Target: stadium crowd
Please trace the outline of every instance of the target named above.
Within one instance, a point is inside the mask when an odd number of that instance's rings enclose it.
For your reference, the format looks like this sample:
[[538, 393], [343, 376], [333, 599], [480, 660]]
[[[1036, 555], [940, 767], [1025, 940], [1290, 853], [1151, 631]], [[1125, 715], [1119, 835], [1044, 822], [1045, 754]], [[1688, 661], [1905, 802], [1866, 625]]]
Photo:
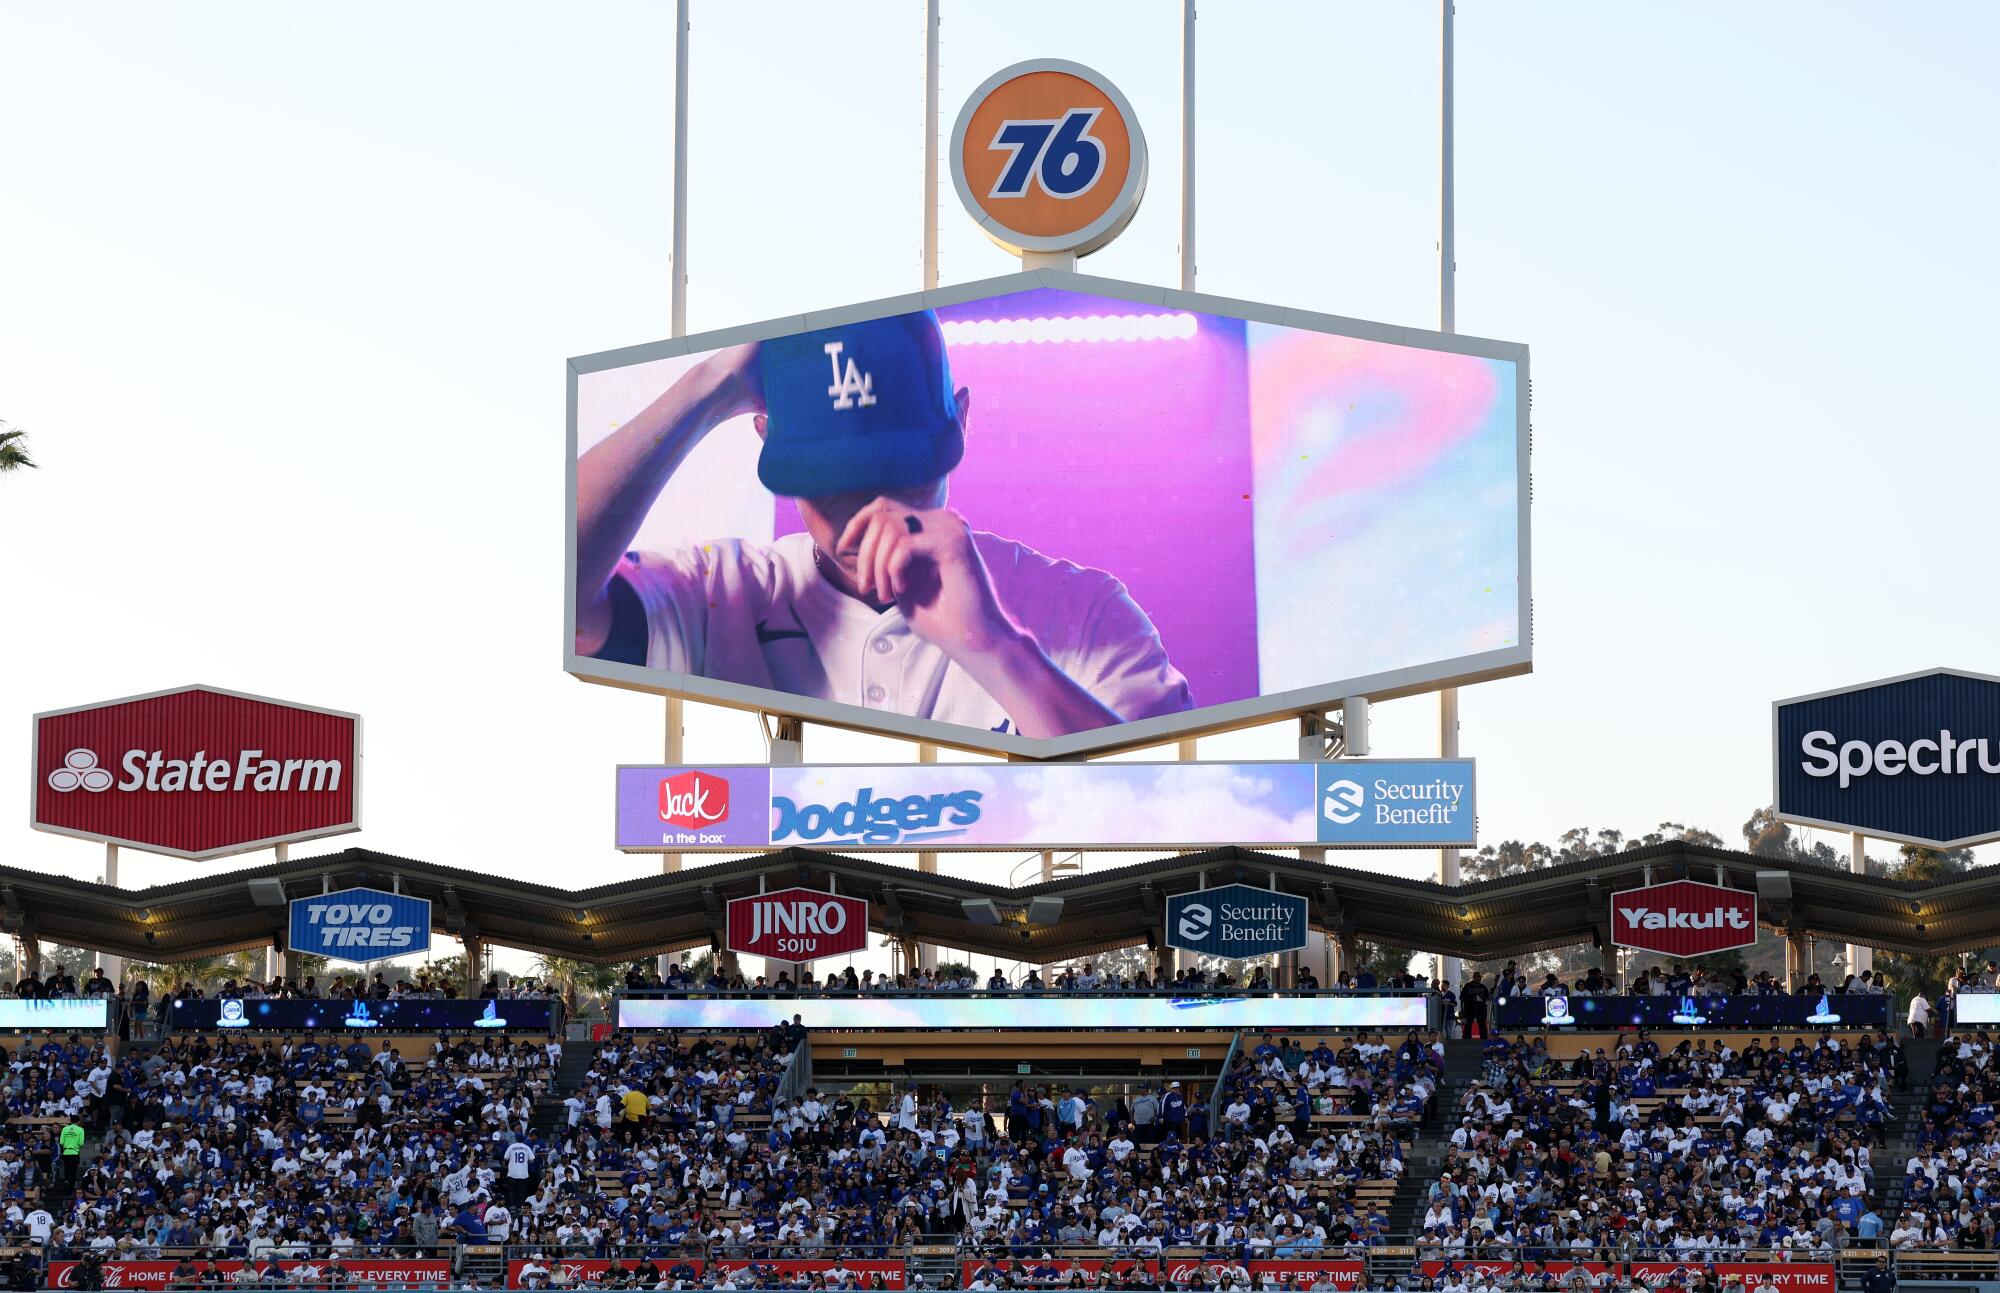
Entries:
[[1643, 1031], [1610, 1051], [1600, 1046], [1564, 1063], [1549, 1055], [1544, 1039], [1488, 1042], [1483, 1079], [1467, 1090], [1440, 1177], [1430, 1190], [1420, 1228], [1419, 1250], [1446, 1258], [1523, 1249], [1544, 1254], [1592, 1248], [1628, 1256], [1717, 1261], [1748, 1250], [1778, 1250], [1802, 1257], [1829, 1257], [1856, 1240], [1875, 1240], [1884, 1224], [1868, 1203], [1876, 1183], [1871, 1151], [1887, 1139], [1888, 1092], [1907, 1071], [1894, 1037], [1752, 1042], [1741, 1051], [1702, 1040], [1682, 1040], [1667, 1050]]
[[535, 1101], [549, 1092], [560, 1050], [554, 1043], [493, 1037], [432, 1043], [431, 1054], [412, 1064], [393, 1045], [376, 1052], [366, 1041], [314, 1038], [290, 1041], [169, 1036], [147, 1054], [114, 1060], [99, 1046], [51, 1041], [19, 1048], [7, 1058], [7, 1113], [36, 1121], [11, 1127], [0, 1158], [6, 1238], [110, 1258], [144, 1258], [184, 1249], [259, 1263], [290, 1257], [332, 1259], [397, 1248], [435, 1252], [442, 1236], [475, 1237], [484, 1208], [499, 1197], [497, 1168], [509, 1141], [528, 1135]]
[[[1256, 1269], [1267, 1260], [1357, 1258], [1394, 1241], [1386, 1204], [1441, 1089], [1445, 1046], [1439, 1036], [1247, 1039], [1213, 1095], [1167, 1081], [1111, 1093], [1028, 1082], [966, 1108], [935, 1089], [907, 1084], [832, 1095], [787, 1086], [788, 1064], [805, 1031], [794, 1022], [748, 1037], [612, 1034], [573, 1091], [555, 1088], [562, 1047], [548, 1039], [439, 1039], [416, 1057], [348, 1038], [173, 1037], [119, 1060], [95, 1041], [46, 1039], [0, 1051], [9, 1131], [0, 1144], [0, 1210], [7, 1242], [106, 1259], [174, 1259], [185, 1288], [291, 1280], [274, 1262], [311, 1258], [320, 1274], [367, 1255], [495, 1244], [529, 1256], [518, 1278], [529, 1287], [866, 1287], [884, 1277], [866, 1263], [933, 1245], [960, 1254], [969, 1287], [1311, 1288], [1315, 1278]], [[1638, 1033], [1560, 1060], [1543, 1037], [1486, 1040], [1481, 1074], [1439, 1129], [1445, 1161], [1414, 1222], [1416, 1269], [1398, 1286], [1458, 1293], [1574, 1289], [1575, 1279], [1537, 1265], [1577, 1255], [1706, 1264], [1773, 1249], [1795, 1260], [1830, 1260], [1858, 1241], [1899, 1249], [1992, 1249], [2000, 1184], [2000, 1076], [1986, 1035], [1948, 1038], [1924, 1100], [1920, 1146], [1904, 1166], [1904, 1208], [1892, 1226], [1879, 1213], [1876, 1154], [1888, 1140], [1889, 1094], [1908, 1085], [1907, 1060], [1894, 1036], [1821, 1034], [1730, 1045]], [[846, 974], [800, 984], [803, 992], [962, 991], [976, 987], [963, 974], [895, 979]], [[422, 979], [390, 985], [378, 974], [277, 986], [333, 996], [445, 990]], [[1098, 974], [1085, 964], [1022, 992], [1146, 991], [1147, 980]], [[1255, 990], [1269, 981], [1182, 977], [1170, 990]], [[658, 983], [664, 991], [712, 991], [677, 971]], [[1085, 1268], [1063, 1254], [1076, 1247], [1105, 1254]], [[1167, 1255], [1196, 1248], [1207, 1259], [1175, 1264]]]

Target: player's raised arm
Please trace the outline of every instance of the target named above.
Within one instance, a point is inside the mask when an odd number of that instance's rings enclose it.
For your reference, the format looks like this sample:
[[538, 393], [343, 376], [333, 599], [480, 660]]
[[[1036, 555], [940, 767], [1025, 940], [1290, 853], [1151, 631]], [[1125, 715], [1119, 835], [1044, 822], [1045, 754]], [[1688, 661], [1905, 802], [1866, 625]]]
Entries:
[[694, 447], [712, 429], [732, 417], [764, 408], [755, 343], [720, 350], [691, 367], [663, 394], [622, 427], [580, 456], [577, 469], [577, 519], [576, 650], [591, 655], [603, 646], [612, 628], [609, 585], [614, 572], [663, 486]]

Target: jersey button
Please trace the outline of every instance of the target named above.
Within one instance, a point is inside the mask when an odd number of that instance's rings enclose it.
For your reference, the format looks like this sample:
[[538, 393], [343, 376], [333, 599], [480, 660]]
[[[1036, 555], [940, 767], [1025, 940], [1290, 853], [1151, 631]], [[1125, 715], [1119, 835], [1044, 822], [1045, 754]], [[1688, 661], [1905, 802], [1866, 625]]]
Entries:
[[894, 643], [887, 637], [878, 637], [873, 641], [872, 648], [877, 654], [887, 654], [894, 649]]
[[865, 691], [865, 698], [871, 704], [880, 704], [886, 697], [886, 691], [880, 684], [870, 683]]

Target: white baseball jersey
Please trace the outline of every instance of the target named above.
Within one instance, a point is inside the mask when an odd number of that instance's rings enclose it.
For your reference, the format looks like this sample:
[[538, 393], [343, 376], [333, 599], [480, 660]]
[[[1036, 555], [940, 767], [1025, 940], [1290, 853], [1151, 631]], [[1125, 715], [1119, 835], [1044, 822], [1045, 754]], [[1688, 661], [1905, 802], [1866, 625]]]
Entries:
[[[939, 648], [917, 636], [895, 606], [880, 612], [843, 593], [819, 573], [810, 536], [793, 533], [765, 547], [728, 539], [658, 554], [630, 553], [617, 572], [636, 593], [648, 619], [646, 665], [655, 668], [1000, 732], [1018, 730], [998, 704]], [[1046, 557], [1022, 544], [977, 531], [973, 537], [1002, 607], [1066, 675], [1126, 721], [1184, 711], [1194, 704], [1185, 679], [1170, 663], [1157, 632], [1117, 579], [1105, 572]]]

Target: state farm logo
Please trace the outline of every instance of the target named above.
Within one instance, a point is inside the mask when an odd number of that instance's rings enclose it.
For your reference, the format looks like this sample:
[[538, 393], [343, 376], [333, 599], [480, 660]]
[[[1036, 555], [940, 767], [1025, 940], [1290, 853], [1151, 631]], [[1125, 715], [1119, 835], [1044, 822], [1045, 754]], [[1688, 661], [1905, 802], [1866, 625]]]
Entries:
[[661, 780], [659, 787], [659, 817], [662, 822], [690, 829], [696, 829], [726, 820], [729, 814], [730, 800], [730, 784], [727, 780], [690, 771]]
[[48, 785], [61, 794], [81, 789], [90, 792], [117, 791], [246, 793], [337, 792], [342, 784], [343, 762], [339, 759], [282, 759], [266, 757], [262, 749], [241, 750], [234, 758], [209, 756], [206, 750], [198, 750], [189, 758], [168, 758], [163, 750], [130, 749], [120, 759], [123, 780], [99, 765], [99, 756], [89, 748], [76, 748], [64, 755], [62, 765], [48, 773]]
[[51, 788], [63, 794], [80, 789], [92, 792], [101, 792], [110, 789], [114, 781], [113, 774], [98, 765], [98, 757], [94, 751], [87, 749], [76, 749], [68, 752], [64, 757], [62, 766], [50, 772], [47, 779]]
[[1696, 956], [1748, 946], [1757, 940], [1758, 919], [1755, 893], [1683, 879], [1614, 894], [1611, 906], [1614, 943], [1671, 956]]

